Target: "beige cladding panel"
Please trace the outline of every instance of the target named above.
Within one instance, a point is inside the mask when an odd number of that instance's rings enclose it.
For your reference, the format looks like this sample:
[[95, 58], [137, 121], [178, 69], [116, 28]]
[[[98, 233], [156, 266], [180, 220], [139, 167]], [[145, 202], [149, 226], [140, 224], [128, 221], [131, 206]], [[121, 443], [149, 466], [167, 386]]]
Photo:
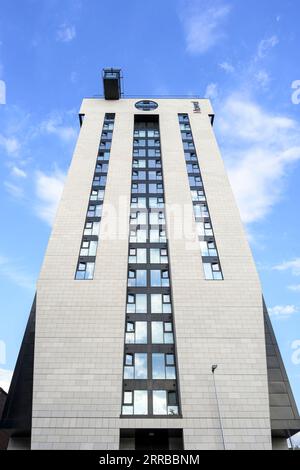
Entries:
[[[267, 449], [271, 448], [267, 381], [260, 284], [208, 117], [213, 112], [208, 100], [200, 100], [202, 114], [193, 114], [192, 100], [157, 100], [159, 106], [153, 114], [159, 114], [167, 216], [170, 236], [169, 245], [183, 419], [120, 419], [128, 247], [128, 230], [134, 113], [148, 115], [133, 108], [135, 100], [108, 101], [93, 99], [85, 99], [80, 110], [85, 116], [50, 239], [38, 284], [33, 409], [32, 448], [118, 449], [120, 428], [184, 428], [185, 449], [221, 449], [222, 442], [210, 368], [213, 361], [219, 364], [216, 377], [227, 447], [234, 449], [252, 448]], [[182, 238], [171, 226], [180, 224], [180, 210], [184, 207], [188, 224], [187, 237], [196, 231], [177, 115], [181, 112], [189, 113], [225, 280], [220, 282], [205, 282], [199, 248], [191, 239]], [[105, 112], [116, 113], [115, 123], [94, 277], [93, 281], [75, 281], [74, 277]]]

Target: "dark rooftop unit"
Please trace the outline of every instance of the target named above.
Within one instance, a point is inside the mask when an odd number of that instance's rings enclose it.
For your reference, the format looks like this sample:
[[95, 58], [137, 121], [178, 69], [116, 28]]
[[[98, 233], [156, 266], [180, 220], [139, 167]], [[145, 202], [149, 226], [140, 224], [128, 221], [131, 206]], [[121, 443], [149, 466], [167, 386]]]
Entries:
[[117, 100], [121, 98], [122, 91], [121, 90], [121, 69], [113, 68], [104, 68], [103, 71], [103, 78], [104, 98], [107, 100]]

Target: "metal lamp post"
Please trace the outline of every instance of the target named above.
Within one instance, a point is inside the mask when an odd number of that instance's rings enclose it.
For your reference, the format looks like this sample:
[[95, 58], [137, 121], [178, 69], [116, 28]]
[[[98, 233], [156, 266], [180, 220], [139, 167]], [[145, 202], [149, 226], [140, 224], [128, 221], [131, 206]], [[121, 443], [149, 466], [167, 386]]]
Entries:
[[215, 379], [215, 370], [216, 370], [218, 366], [217, 364], [213, 364], [211, 369], [213, 377], [213, 381], [214, 385], [215, 394], [217, 406], [219, 419], [221, 432], [223, 445], [224, 450], [226, 450], [225, 443], [223, 428], [222, 420], [220, 410], [219, 402], [218, 397], [216, 384]]

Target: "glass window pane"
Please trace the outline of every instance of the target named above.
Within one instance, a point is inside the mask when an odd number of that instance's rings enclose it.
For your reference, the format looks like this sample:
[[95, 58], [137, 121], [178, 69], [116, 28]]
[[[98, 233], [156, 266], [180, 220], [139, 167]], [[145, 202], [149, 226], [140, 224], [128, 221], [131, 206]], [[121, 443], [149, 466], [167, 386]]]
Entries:
[[133, 406], [128, 406], [124, 405], [122, 408], [122, 414], [125, 415], [132, 415], [133, 413]]
[[134, 367], [132, 366], [125, 366], [124, 369], [124, 379], [133, 379], [134, 377]]
[[145, 294], [137, 294], [136, 297], [136, 313], [147, 313], [147, 295]]
[[135, 390], [134, 393], [134, 414], [137, 415], [147, 415], [148, 413], [148, 394], [147, 390]]
[[94, 269], [94, 263], [87, 263], [86, 266], [86, 272], [85, 279], [93, 279]]
[[166, 370], [166, 379], [176, 379], [176, 376], [175, 367], [167, 367]]
[[131, 391], [129, 392], [124, 392], [124, 404], [131, 404], [132, 402], [132, 393]]
[[161, 274], [160, 270], [151, 270], [151, 286], [161, 287]]
[[147, 379], [147, 353], [136, 353], [135, 356], [135, 379]]
[[137, 263], [146, 263], [146, 249], [137, 249]]
[[167, 412], [166, 391], [153, 391], [153, 414], [156, 415], [165, 415], [168, 413]]
[[147, 322], [136, 322], [135, 327], [136, 327], [135, 338], [135, 343], [138, 344], [147, 344]]
[[151, 313], [162, 313], [162, 299], [161, 294], [151, 294]]
[[164, 322], [151, 322], [152, 344], [163, 344], [164, 342], [163, 323]]
[[207, 263], [203, 263], [203, 265], [205, 277], [206, 280], [211, 280], [213, 279], [213, 275], [212, 271], [211, 264]]
[[160, 353], [153, 353], [152, 356], [152, 378], [155, 379], [165, 379], [165, 355]]
[[158, 249], [150, 249], [150, 262], [153, 263], [160, 263], [160, 250]]
[[147, 274], [146, 270], [137, 270], [136, 273], [136, 286], [141, 287], [145, 287], [147, 284], [147, 279], [146, 274]]
[[173, 333], [164, 333], [164, 340], [165, 344], [173, 344], [174, 342]]

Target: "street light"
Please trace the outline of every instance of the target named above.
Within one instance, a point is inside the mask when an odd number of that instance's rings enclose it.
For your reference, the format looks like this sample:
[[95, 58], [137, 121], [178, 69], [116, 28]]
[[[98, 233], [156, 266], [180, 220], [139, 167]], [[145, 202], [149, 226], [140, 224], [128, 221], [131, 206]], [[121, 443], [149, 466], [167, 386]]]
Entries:
[[218, 412], [218, 414], [220, 425], [221, 432], [223, 445], [224, 450], [226, 450], [225, 443], [223, 428], [222, 420], [220, 410], [218, 397], [215, 379], [215, 372], [218, 366], [217, 364], [213, 364], [211, 370], [213, 377], [214, 387], [216, 400]]

